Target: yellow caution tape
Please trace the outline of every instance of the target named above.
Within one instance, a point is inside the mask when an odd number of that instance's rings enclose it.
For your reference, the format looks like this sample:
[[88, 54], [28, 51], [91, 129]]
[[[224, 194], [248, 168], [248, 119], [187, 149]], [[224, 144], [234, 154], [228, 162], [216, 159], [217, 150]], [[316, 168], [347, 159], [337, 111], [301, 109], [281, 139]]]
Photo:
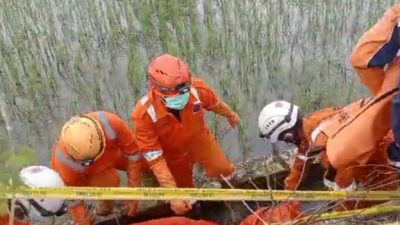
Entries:
[[355, 210], [343, 211], [333, 212], [320, 214], [318, 215], [312, 215], [293, 221], [290, 222], [290, 224], [303, 224], [311, 222], [323, 221], [325, 220], [340, 219], [347, 218], [357, 216], [370, 216], [382, 214], [386, 214], [400, 212], [400, 206], [392, 205], [379, 205], [381, 206], [376, 206], [368, 208]]
[[342, 199], [353, 200], [369, 200], [374, 201], [400, 199], [400, 192], [392, 191], [301, 191], [279, 190], [264, 190], [242, 189], [211, 189], [189, 188], [139, 188], [117, 187], [76, 187], [54, 188], [35, 188], [19, 187], [15, 188], [7, 187], [0, 188], [0, 199], [23, 198], [53, 198], [76, 199], [107, 200], [159, 200], [182, 199], [194, 200], [225, 201], [238, 201], [242, 200], [265, 201], [275, 200], [280, 201], [290, 200], [309, 201], [338, 200]]

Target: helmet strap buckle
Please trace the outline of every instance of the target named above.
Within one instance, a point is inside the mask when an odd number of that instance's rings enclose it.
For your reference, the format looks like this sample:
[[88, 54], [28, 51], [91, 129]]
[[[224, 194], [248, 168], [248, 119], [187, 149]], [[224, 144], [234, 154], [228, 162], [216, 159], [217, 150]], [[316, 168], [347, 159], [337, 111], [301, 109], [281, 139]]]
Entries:
[[87, 167], [93, 164], [95, 160], [93, 159], [87, 159], [80, 162], [80, 163], [83, 167]]

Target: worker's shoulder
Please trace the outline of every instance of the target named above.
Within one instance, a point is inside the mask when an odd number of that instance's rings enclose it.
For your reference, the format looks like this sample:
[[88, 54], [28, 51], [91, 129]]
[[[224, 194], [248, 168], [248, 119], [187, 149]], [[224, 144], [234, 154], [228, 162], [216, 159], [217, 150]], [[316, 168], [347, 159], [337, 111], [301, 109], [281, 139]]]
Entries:
[[200, 89], [211, 89], [211, 88], [207, 82], [203, 79], [199, 77], [195, 76], [193, 76], [192, 79], [192, 84], [195, 88]]
[[333, 107], [329, 107], [318, 110], [313, 112], [307, 116], [307, 118], [312, 119], [325, 119], [334, 115], [340, 111], [341, 107], [339, 106], [331, 106]]
[[192, 77], [192, 85], [197, 92], [199, 96], [200, 99], [206, 101], [205, 98], [207, 98], [211, 96], [215, 96], [215, 92], [213, 88], [204, 80], [198, 77], [194, 77], [193, 79]]
[[116, 112], [108, 111], [104, 110], [102, 111], [98, 111], [86, 114], [87, 116], [91, 117], [104, 124], [110, 123], [113, 124], [117, 124], [126, 123], [124, 119]]
[[143, 118], [146, 114], [147, 110], [152, 104], [148, 93], [140, 98], [135, 102], [135, 106], [133, 109], [131, 113], [131, 117], [134, 118]]
[[104, 110], [100, 110], [98, 111], [90, 112], [83, 115], [94, 117], [97, 118], [102, 117], [106, 117], [104, 116], [108, 117], [121, 118], [121, 117], [118, 113], [110, 111]]

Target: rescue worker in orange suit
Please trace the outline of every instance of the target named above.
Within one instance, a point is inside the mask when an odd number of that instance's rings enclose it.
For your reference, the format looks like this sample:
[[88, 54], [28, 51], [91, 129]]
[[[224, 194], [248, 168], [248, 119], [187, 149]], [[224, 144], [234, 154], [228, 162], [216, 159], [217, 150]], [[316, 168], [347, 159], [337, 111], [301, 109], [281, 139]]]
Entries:
[[[351, 62], [360, 77], [362, 82], [368, 87], [375, 98], [373, 102], [347, 121], [349, 121], [340, 131], [327, 141], [327, 155], [332, 166], [338, 169], [347, 167], [356, 160], [359, 165], [364, 165], [374, 153], [375, 147], [391, 129], [398, 144], [400, 140], [400, 97], [396, 95], [398, 86], [400, 68], [399, 67], [400, 63], [398, 58], [400, 45], [399, 23], [400, 15], [400, 3], [393, 6], [379, 19], [377, 23], [361, 36], [351, 55]], [[400, 162], [399, 151], [394, 143], [389, 151], [389, 158], [393, 163]], [[364, 141], [358, 143], [354, 142], [355, 135]], [[354, 152], [351, 156], [345, 153], [350, 151]]]
[[[135, 108], [132, 112], [131, 117], [135, 125], [135, 134], [139, 148], [151, 168], [160, 171], [160, 176], [155, 173], [162, 187], [193, 187], [193, 163], [199, 163], [205, 168], [207, 175], [212, 177], [231, 176], [234, 171], [234, 166], [226, 157], [222, 149], [211, 132], [205, 120], [205, 114], [206, 110], [214, 112], [227, 118], [232, 128], [240, 124], [240, 118], [202, 79], [193, 76], [187, 64], [180, 59], [168, 54], [164, 54], [154, 59], [151, 63], [148, 70], [149, 92], [139, 100]], [[178, 206], [182, 214], [192, 207], [188, 201], [182, 201]]]
[[[392, 6], [376, 24], [361, 37], [352, 55], [352, 64], [356, 69], [364, 84], [367, 85], [373, 94], [377, 94], [382, 88], [384, 81], [389, 74], [390, 69], [393, 70], [395, 78], [392, 85], [398, 85], [399, 69], [400, 59], [399, 61], [400, 45], [400, 4], [397, 3], [396, 5]], [[400, 95], [396, 94], [393, 99], [392, 106], [392, 128], [395, 140], [390, 147], [389, 154], [390, 164], [400, 169]], [[386, 118], [391, 118], [387, 114]]]
[[[67, 205], [63, 199], [20, 199], [16, 198], [14, 206], [14, 218], [11, 224], [18, 225], [34, 225], [49, 224], [56, 219], [66, 213], [68, 208]], [[22, 169], [19, 174], [19, 177], [23, 185], [31, 188], [40, 187], [47, 187], [60, 188], [65, 186], [65, 185], [58, 173], [48, 167], [42, 166], [29, 166]], [[0, 225], [8, 225], [11, 218], [8, 212], [10, 211], [10, 204], [7, 203], [6, 200], [2, 200], [0, 207]]]
[[[383, 139], [382, 144], [377, 147], [379, 150], [375, 156], [369, 163], [373, 165], [380, 164], [375, 167], [373, 166], [356, 171], [349, 168], [341, 171], [337, 171], [329, 165], [326, 155], [325, 148], [327, 137], [326, 135], [330, 133], [330, 129], [335, 129], [338, 125], [339, 121], [346, 113], [359, 109], [368, 99], [362, 99], [346, 106], [342, 108], [336, 107], [327, 108], [313, 113], [307, 117], [303, 117], [298, 107], [291, 103], [284, 101], [275, 101], [265, 106], [260, 113], [259, 118], [259, 122], [260, 136], [268, 139], [273, 143], [280, 141], [296, 145], [298, 149], [296, 158], [293, 166], [288, 176], [285, 180], [285, 189], [292, 190], [296, 190], [307, 175], [308, 170], [312, 161], [318, 156], [322, 158], [323, 166], [327, 169], [324, 178], [324, 183], [327, 188], [333, 190], [355, 190], [357, 187], [357, 181], [363, 184], [365, 188], [376, 186], [381, 190], [384, 189], [394, 190], [397, 186], [395, 173], [388, 174], [387, 171], [393, 172], [390, 167], [385, 167], [387, 160], [386, 149], [391, 140]], [[300, 202], [294, 201], [290, 201], [272, 209], [264, 208], [259, 209], [256, 213], [266, 221], [273, 220], [270, 222], [283, 222], [292, 220], [301, 216], [301, 206]], [[241, 225], [248, 225], [255, 224], [260, 219], [253, 215], [243, 221]], [[340, 210], [347, 209], [354, 207], [354, 202], [346, 202], [336, 209]], [[377, 169], [384, 169], [381, 173], [369, 177], [370, 173]], [[384, 168], [378, 168], [381, 164]]]
[[[297, 190], [302, 181], [305, 177], [309, 166], [312, 161], [308, 152], [312, 143], [311, 133], [324, 119], [328, 118], [338, 112], [339, 107], [331, 107], [313, 113], [306, 117], [302, 116], [298, 106], [285, 101], [274, 101], [264, 107], [260, 113], [258, 121], [261, 138], [266, 138], [272, 143], [282, 141], [296, 145], [297, 149], [297, 156], [290, 172], [286, 178], [284, 188], [288, 190]], [[261, 222], [284, 222], [289, 221], [301, 216], [301, 203], [297, 201], [288, 201], [274, 208], [261, 208], [255, 212], [265, 221], [261, 221], [255, 215], [251, 215], [242, 221], [241, 225], [254, 225]]]
[[[128, 185], [132, 187], [140, 186], [141, 178], [141, 168], [140, 155], [135, 141], [133, 132], [126, 122], [115, 113], [101, 111], [97, 111], [73, 117], [63, 126], [60, 137], [53, 150], [51, 164], [53, 169], [58, 172], [67, 186], [116, 187], [120, 185], [120, 177], [118, 170], [126, 171], [128, 176]], [[76, 201], [71, 208], [71, 215], [76, 225], [84, 225], [93, 224], [94, 220], [94, 214], [90, 212], [83, 201]], [[107, 215], [113, 212], [113, 201], [100, 201], [96, 210], [96, 215]], [[129, 201], [126, 205], [127, 216], [134, 216], [138, 206], [138, 201]]]

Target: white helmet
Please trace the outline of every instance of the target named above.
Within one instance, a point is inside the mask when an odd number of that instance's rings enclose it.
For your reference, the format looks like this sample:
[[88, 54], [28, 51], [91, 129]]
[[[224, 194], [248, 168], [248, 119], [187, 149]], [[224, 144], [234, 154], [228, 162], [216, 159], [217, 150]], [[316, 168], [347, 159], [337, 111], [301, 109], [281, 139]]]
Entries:
[[293, 104], [286, 101], [275, 101], [266, 105], [261, 111], [259, 115], [258, 122], [259, 127], [260, 131], [260, 135], [264, 137], [269, 138], [272, 143], [276, 143], [280, 134], [285, 131], [291, 128], [296, 124], [298, 115], [299, 107]]
[[[60, 216], [67, 212], [67, 206], [63, 199], [17, 199], [17, 204], [20, 204], [27, 215], [32, 222], [44, 222], [50, 219], [54, 216]], [[26, 186], [31, 187], [64, 187], [65, 185], [63, 181], [57, 172], [47, 167], [43, 166], [30, 166], [21, 170], [19, 175], [21, 180]]]

